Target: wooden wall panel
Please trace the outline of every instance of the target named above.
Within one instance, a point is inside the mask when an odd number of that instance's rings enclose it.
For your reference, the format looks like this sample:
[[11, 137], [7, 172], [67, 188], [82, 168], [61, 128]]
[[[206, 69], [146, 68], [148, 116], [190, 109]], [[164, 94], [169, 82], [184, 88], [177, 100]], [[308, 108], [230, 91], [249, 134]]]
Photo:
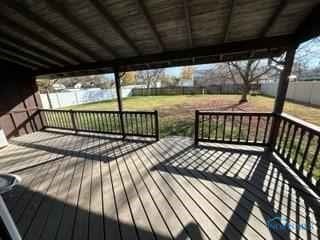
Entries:
[[36, 113], [36, 109], [41, 106], [39, 95], [34, 77], [30, 71], [20, 67], [0, 61], [0, 67], [1, 75], [0, 80], [1, 84], [0, 91], [0, 128], [3, 128], [8, 138], [32, 132], [41, 129], [41, 122]]

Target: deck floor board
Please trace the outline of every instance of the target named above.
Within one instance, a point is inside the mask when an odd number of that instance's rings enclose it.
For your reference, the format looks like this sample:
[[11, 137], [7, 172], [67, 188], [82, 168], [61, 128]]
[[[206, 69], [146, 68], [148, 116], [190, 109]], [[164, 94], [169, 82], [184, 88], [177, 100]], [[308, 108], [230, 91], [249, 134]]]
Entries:
[[[200, 147], [194, 147], [191, 139], [180, 137], [169, 137], [155, 143], [106, 138], [93, 135], [77, 135], [53, 132], [39, 132], [12, 139], [8, 147], [0, 151], [0, 171], [14, 173], [22, 176], [22, 182], [14, 190], [5, 194], [4, 198], [22, 236], [26, 239], [73, 239], [142, 239], [233, 239], [320, 239], [320, 204], [308, 191], [273, 155], [259, 147], [215, 145]], [[291, 224], [298, 226], [305, 223], [309, 229], [296, 228], [272, 229], [267, 224], [272, 218], [285, 218]]]

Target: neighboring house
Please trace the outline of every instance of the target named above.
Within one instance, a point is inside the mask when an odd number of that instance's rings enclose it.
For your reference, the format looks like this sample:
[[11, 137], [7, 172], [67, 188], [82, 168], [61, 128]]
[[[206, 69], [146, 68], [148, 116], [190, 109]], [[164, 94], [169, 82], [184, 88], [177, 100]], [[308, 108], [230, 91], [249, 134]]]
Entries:
[[52, 85], [53, 90], [56, 91], [62, 91], [66, 89], [65, 85], [64, 85], [60, 83], [56, 83]]
[[193, 78], [191, 79], [183, 79], [179, 82], [178, 86], [183, 87], [192, 87], [194, 86], [194, 82]]
[[74, 88], [77, 89], [81, 89], [82, 88], [82, 84], [80, 83], [78, 83], [74, 85]]

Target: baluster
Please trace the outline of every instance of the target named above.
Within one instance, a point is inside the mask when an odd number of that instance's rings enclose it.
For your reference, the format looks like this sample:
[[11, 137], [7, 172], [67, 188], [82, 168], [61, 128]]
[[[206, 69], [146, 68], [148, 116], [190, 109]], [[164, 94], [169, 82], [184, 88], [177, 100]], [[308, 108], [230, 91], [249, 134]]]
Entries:
[[65, 128], [65, 119], [64, 112], [60, 112], [61, 124], [61, 128]]
[[280, 120], [283, 122], [280, 136], [279, 141], [277, 145], [277, 148], [276, 148], [280, 154], [281, 149], [281, 145], [284, 133], [287, 123], [287, 121], [283, 120], [284, 121]]
[[308, 178], [311, 182], [311, 180], [313, 176], [313, 171], [316, 164], [317, 160], [319, 160], [318, 158], [320, 147], [320, 136], [318, 136], [317, 146], [312, 160], [310, 166], [307, 176], [307, 180]]
[[293, 164], [292, 162], [294, 168], [296, 168], [297, 159], [298, 157], [301, 145], [305, 132], [305, 130], [303, 129], [301, 129], [300, 136], [296, 150], [295, 156], [293, 160]]
[[88, 113], [86, 112], [84, 112], [84, 116], [86, 124], [85, 124], [87, 132], [88, 131], [90, 130], [90, 125], [88, 117]]
[[91, 112], [91, 118], [94, 122], [94, 127], [96, 132], [100, 132], [99, 131], [97, 120], [97, 113], [93, 112]]
[[203, 139], [204, 131], [204, 114], [202, 114], [201, 117], [201, 138], [203, 141], [204, 137]]
[[140, 113], [139, 115], [141, 127], [141, 135], [145, 134], [144, 133], [143, 119], [142, 116], [144, 115]]
[[131, 128], [131, 133], [134, 134], [134, 124], [133, 115], [131, 112], [130, 114]]
[[159, 114], [157, 110], [155, 112], [155, 126], [156, 130], [155, 128], [156, 132], [156, 140], [158, 141], [160, 138], [159, 123]]
[[302, 160], [301, 164], [299, 168], [299, 171], [302, 172], [304, 168], [304, 165], [308, 156], [309, 151], [310, 143], [314, 135], [313, 134], [309, 132], [307, 140], [307, 145], [306, 145]]
[[125, 125], [124, 127], [125, 135], [129, 134], [130, 133], [129, 128], [128, 117], [128, 113], [126, 112], [123, 113]]
[[233, 139], [233, 135], [234, 121], [234, 116], [232, 113], [231, 118], [231, 127], [230, 140], [232, 143]]
[[99, 128], [99, 132], [103, 132], [103, 127], [102, 122], [103, 124], [102, 117], [102, 113], [100, 112], [101, 113], [97, 113], [98, 124]]
[[280, 151], [280, 156], [281, 154], [284, 159], [286, 147], [288, 140], [292, 125], [292, 123], [288, 123], [287, 131], [286, 134], [283, 147], [281, 153]]
[[258, 134], [259, 132], [260, 118], [262, 116], [258, 115], [257, 118], [256, 130], [254, 139], [254, 143], [257, 143]]
[[146, 127], [146, 135], [149, 135], [148, 121], [148, 117], [149, 115], [147, 112], [145, 115], [144, 113]]
[[216, 126], [214, 127], [216, 127], [215, 131], [216, 129], [215, 134], [215, 140], [218, 140], [218, 134], [219, 120], [219, 115], [216, 115]]
[[240, 143], [241, 135], [242, 124], [243, 120], [243, 116], [241, 114], [240, 119], [239, 127], [238, 138], [238, 143]]
[[72, 108], [69, 112], [71, 120], [72, 127], [73, 131], [75, 131], [76, 133], [77, 129], [76, 131], [76, 126], [74, 116], [74, 114]]
[[208, 140], [212, 139], [211, 138], [211, 124], [212, 116], [210, 113], [209, 118], [209, 123], [208, 136]]
[[56, 112], [54, 111], [52, 112], [53, 122], [54, 124], [53, 125], [54, 127], [59, 128], [59, 127], [56, 117]]
[[109, 112], [107, 113], [105, 113], [103, 114], [106, 125], [105, 126], [105, 130], [106, 132], [111, 133], [111, 126], [110, 128], [111, 121], [111, 117]]
[[268, 115], [267, 117], [265, 129], [264, 132], [263, 141], [264, 145], [266, 142], [267, 135], [269, 127], [270, 116]]
[[250, 114], [249, 119], [248, 128], [246, 141], [248, 144], [249, 140], [251, 127], [251, 116]]
[[116, 133], [120, 133], [122, 131], [118, 129], [118, 124], [116, 124], [120, 122], [118, 121], [116, 121], [117, 116], [116, 118], [117, 115], [118, 117], [118, 112], [116, 116], [116, 114], [114, 111], [112, 114], [112, 120], [111, 131]]
[[52, 127], [53, 123], [52, 125], [53, 120], [52, 119], [51, 112], [47, 111], [45, 111], [45, 116], [47, 120], [47, 127]]
[[226, 140], [225, 139], [225, 135], [226, 125], [226, 120], [227, 116], [228, 115], [224, 114], [223, 119], [223, 130], [222, 141]]
[[54, 111], [55, 125], [56, 123], [57, 128], [60, 128], [60, 125], [59, 118], [56, 111]]
[[138, 114], [134, 113], [135, 119], [136, 128], [136, 132], [137, 136], [139, 133], [139, 129], [138, 122], [137, 115]]
[[62, 112], [58, 111], [60, 112], [57, 112], [58, 117], [60, 126], [60, 128], [63, 128], [63, 121]]
[[156, 135], [154, 131], [154, 126], [153, 122], [155, 118], [153, 113], [152, 115], [151, 113], [150, 117], [150, 121], [151, 135]]
[[285, 158], [285, 161], [290, 162], [291, 155], [294, 142], [295, 138], [298, 128], [298, 127], [296, 124], [294, 127], [293, 133], [289, 147], [288, 152]]

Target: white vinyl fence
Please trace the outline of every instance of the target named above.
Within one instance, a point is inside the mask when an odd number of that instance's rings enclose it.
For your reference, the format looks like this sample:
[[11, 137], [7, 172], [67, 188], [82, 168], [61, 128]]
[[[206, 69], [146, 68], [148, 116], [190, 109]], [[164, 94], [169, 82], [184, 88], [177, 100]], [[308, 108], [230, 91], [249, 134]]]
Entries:
[[[116, 99], [116, 91], [114, 87], [113, 89], [89, 90], [91, 89], [68, 92], [49, 93], [51, 104], [53, 109], [58, 108], [87, 103], [100, 101], [107, 100]], [[50, 106], [48, 98], [48, 94], [40, 94], [43, 108], [50, 108]], [[132, 87], [122, 87], [122, 96], [123, 98], [127, 97], [131, 95]]]
[[[290, 82], [289, 84], [286, 98], [290, 100], [291, 100], [303, 103], [315, 105], [320, 106], [320, 82], [318, 81], [297, 81], [295, 82]], [[276, 94], [277, 89], [278, 85], [278, 82], [273, 82], [271, 83], [262, 83], [261, 86], [261, 93], [265, 95], [271, 96], [275, 96]]]

